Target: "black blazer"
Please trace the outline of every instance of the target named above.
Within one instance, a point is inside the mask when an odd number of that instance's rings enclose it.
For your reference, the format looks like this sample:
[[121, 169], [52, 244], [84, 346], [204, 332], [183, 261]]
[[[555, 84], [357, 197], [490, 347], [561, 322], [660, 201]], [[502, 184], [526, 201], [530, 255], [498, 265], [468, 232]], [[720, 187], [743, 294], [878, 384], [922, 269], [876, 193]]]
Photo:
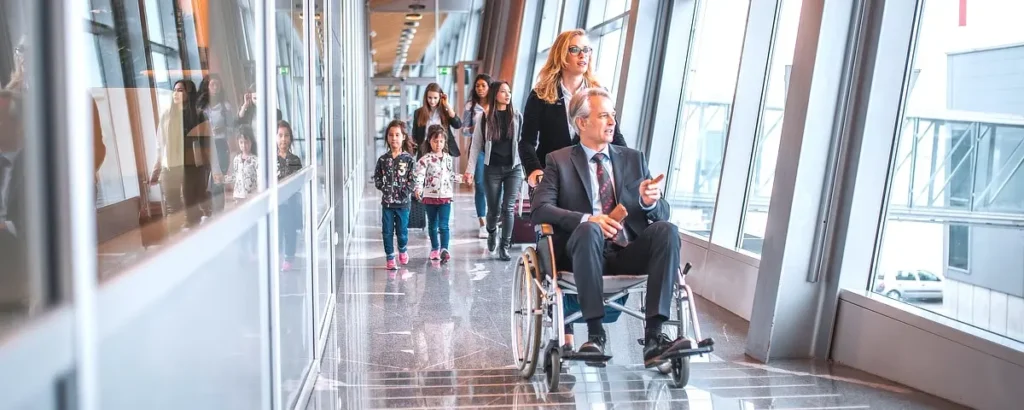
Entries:
[[[461, 128], [462, 122], [460, 118], [457, 115], [449, 118], [449, 128], [446, 130], [448, 135], [446, 145], [449, 151], [449, 155], [456, 158], [461, 156], [461, 152], [459, 148], [453, 132], [452, 130]], [[425, 138], [426, 126], [415, 125], [413, 129], [413, 139], [416, 145], [416, 151], [419, 152]], [[417, 122], [415, 118], [419, 110], [414, 113], [413, 124]], [[445, 115], [447, 114], [441, 111], [440, 115]]]
[[[548, 154], [558, 150], [578, 143], [578, 137], [569, 128], [566, 109], [561, 88], [559, 86], [557, 103], [550, 104], [539, 98], [536, 91], [532, 91], [526, 103], [523, 113], [523, 121], [521, 141], [519, 145], [519, 151], [526, 177], [535, 170], [545, 169], [545, 160]], [[616, 124], [612, 145], [627, 146], [617, 124]]]
[[[584, 214], [592, 214], [592, 190], [588, 158], [580, 144], [555, 151], [547, 156], [544, 177], [538, 185], [531, 202], [533, 207], [531, 218], [534, 224], [551, 224], [554, 229], [554, 240], [556, 252], [564, 252], [569, 236], [581, 223]], [[651, 178], [643, 152], [610, 144], [609, 151], [613, 169], [617, 199], [629, 211], [623, 226], [630, 238], [636, 238], [653, 222], [669, 220], [671, 212], [668, 202], [662, 197], [651, 211], [645, 211], [640, 208], [639, 187], [643, 180]], [[567, 266], [564, 255], [558, 255], [559, 268]]]

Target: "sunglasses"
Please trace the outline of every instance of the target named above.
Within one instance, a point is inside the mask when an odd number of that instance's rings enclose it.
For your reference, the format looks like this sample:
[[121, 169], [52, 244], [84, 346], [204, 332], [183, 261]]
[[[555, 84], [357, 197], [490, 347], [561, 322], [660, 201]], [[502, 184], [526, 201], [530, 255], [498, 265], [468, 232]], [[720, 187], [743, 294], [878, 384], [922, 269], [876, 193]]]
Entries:
[[568, 52], [573, 55], [577, 55], [581, 53], [581, 52], [585, 54], [590, 54], [593, 50], [591, 47], [587, 46], [582, 47], [576, 46], [571, 46], [568, 48]]

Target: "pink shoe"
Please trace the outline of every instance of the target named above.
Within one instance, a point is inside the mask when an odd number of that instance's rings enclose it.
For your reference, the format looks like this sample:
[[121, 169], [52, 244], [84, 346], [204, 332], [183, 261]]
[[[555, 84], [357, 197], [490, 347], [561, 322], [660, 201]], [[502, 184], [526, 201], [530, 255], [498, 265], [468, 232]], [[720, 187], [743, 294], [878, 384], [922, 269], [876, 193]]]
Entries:
[[440, 259], [442, 263], [446, 263], [450, 260], [451, 256], [450, 252], [446, 249], [442, 249], [440, 253]]
[[285, 271], [291, 270], [292, 268], [292, 266], [290, 262], [286, 260], [282, 262], [281, 269]]
[[387, 262], [386, 268], [389, 270], [393, 270], [397, 269], [397, 265], [395, 259], [388, 259]]
[[429, 259], [432, 260], [439, 260], [440, 258], [440, 254], [438, 250], [433, 250], [430, 252]]
[[407, 252], [400, 252], [398, 256], [398, 262], [403, 265], [404, 265], [408, 264], [409, 260], [409, 256]]

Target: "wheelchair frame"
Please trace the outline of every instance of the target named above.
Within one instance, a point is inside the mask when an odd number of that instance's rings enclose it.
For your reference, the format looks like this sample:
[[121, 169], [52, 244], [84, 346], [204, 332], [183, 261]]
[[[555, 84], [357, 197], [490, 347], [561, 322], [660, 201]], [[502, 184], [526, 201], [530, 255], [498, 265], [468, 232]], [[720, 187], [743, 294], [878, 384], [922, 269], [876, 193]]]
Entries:
[[[582, 312], [577, 311], [564, 318], [564, 295], [578, 294], [576, 286], [560, 278], [555, 264], [552, 239], [553, 227], [547, 224], [541, 224], [535, 227], [539, 239], [536, 247], [530, 246], [525, 249], [517, 264], [510, 312], [512, 317], [513, 354], [521, 376], [528, 379], [535, 374], [540, 354], [542, 338], [546, 340], [543, 347], [544, 354], [542, 367], [550, 390], [557, 390], [563, 360], [584, 360], [588, 358], [575, 355], [574, 347], [566, 344], [565, 325], [582, 318]], [[688, 263], [679, 271], [673, 295], [675, 318], [669, 318], [664, 325], [676, 327], [676, 336], [688, 339], [691, 348], [673, 352], [666, 362], [657, 367], [662, 374], [670, 374], [674, 387], [683, 388], [689, 381], [689, 357], [695, 355], [702, 355], [713, 351], [713, 340], [702, 339], [691, 288], [685, 284], [685, 277], [692, 266]], [[632, 293], [646, 293], [647, 278], [642, 278], [639, 282], [603, 296], [604, 305], [641, 320], [645, 319], [643, 299], [639, 311], [619, 303], [617, 299]]]

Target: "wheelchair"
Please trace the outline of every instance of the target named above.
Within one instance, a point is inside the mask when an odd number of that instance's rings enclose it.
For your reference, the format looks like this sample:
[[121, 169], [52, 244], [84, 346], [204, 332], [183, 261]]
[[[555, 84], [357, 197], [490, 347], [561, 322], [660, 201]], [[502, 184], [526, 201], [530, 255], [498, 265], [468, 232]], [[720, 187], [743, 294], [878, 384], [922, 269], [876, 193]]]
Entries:
[[[554, 228], [546, 223], [534, 226], [538, 239], [536, 246], [527, 246], [518, 261], [515, 272], [513, 295], [511, 302], [511, 329], [513, 340], [513, 355], [521, 377], [531, 379], [540, 363], [549, 391], [557, 391], [564, 361], [593, 361], [592, 357], [577, 356], [573, 346], [566, 344], [565, 323], [582, 322], [582, 313], [574, 302], [577, 292], [573, 272], [556, 271], [552, 236]], [[683, 388], [688, 384], [690, 357], [712, 353], [714, 343], [712, 339], [702, 339], [691, 288], [683, 280], [692, 266], [688, 263], [677, 274], [673, 311], [674, 317], [665, 322], [666, 329], [676, 328], [676, 337], [685, 338], [688, 343], [665, 356], [666, 362], [657, 366], [658, 372], [671, 375], [672, 387]], [[642, 294], [646, 292], [647, 276], [620, 276], [604, 276], [603, 298], [605, 309], [605, 323], [615, 322], [621, 312], [644, 321], [644, 306], [638, 311], [625, 305], [627, 297], [634, 293]]]

